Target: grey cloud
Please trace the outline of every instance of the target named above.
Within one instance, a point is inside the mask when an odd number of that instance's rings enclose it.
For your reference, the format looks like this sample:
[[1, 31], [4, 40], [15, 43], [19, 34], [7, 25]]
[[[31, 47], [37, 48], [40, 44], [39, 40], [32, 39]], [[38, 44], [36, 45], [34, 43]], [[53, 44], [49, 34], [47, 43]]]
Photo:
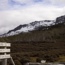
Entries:
[[0, 11], [0, 34], [6, 32], [10, 29], [12, 29], [21, 24], [29, 23], [33, 21], [38, 20], [50, 19], [54, 19], [58, 16], [64, 15], [65, 13], [65, 8], [49, 7], [44, 7], [41, 5], [33, 5], [35, 6], [30, 6], [27, 8], [20, 10], [10, 10], [4, 11]]
[[[65, 6], [65, 0], [42, 0], [38, 1], [42, 3], [35, 3], [35, 0], [13, 0], [12, 1], [22, 4], [28, 4], [28, 6], [35, 5], [36, 4], [40, 4], [38, 5], [44, 4], [42, 5], [46, 4], [47, 7], [47, 4], [55, 6]], [[22, 5], [16, 4], [13, 3], [13, 2], [11, 3], [8, 2], [12, 0], [1, 0], [0, 1], [0, 10], [7, 9], [16, 9], [21, 8]], [[12, 7], [12, 3], [15, 5], [13, 6]]]
[[[15, 5], [13, 8], [12, 6], [13, 10], [7, 10], [0, 11], [0, 34], [4, 34], [2, 33], [9, 31], [7, 30], [12, 29], [21, 24], [29, 23], [33, 21], [38, 20], [50, 19], [54, 19], [58, 16], [65, 15], [65, 7], [63, 7], [59, 8], [54, 6], [48, 6], [50, 7], [46, 6], [43, 6], [45, 5], [40, 3], [34, 4], [33, 4], [33, 0], [15, 0], [13, 1], [26, 3], [31, 3], [34, 5], [31, 5], [24, 8], [20, 8], [22, 7], [18, 5]], [[9, 7], [8, 2], [8, 0], [0, 0], [0, 9], [7, 9]], [[61, 2], [59, 3], [65, 3], [65, 0], [59, 0], [61, 1], [57, 0], [58, 1], [52, 0], [45, 0], [46, 2], [49, 1], [53, 4]], [[17, 10], [15, 10], [13, 9], [17, 8]], [[21, 9], [18, 9], [19, 8]]]
[[0, 0], [0, 10], [3, 9], [7, 9], [8, 7], [8, 0]]

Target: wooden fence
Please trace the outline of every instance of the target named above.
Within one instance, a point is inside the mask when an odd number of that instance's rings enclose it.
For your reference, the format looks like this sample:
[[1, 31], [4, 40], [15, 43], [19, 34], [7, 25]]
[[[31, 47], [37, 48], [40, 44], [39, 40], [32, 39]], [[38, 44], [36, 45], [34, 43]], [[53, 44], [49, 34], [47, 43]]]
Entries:
[[11, 44], [12, 43], [0, 42], [0, 61], [2, 65], [7, 65], [7, 59], [9, 59], [10, 58], [12, 62], [13, 65], [15, 65], [15, 64], [10, 54], [10, 50]]

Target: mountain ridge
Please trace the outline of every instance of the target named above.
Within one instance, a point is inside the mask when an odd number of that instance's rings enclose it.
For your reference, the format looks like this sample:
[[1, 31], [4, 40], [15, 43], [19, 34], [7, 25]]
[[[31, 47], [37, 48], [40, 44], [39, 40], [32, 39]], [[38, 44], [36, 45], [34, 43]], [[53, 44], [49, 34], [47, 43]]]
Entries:
[[3, 37], [7, 36], [11, 36], [19, 34], [24, 32], [24, 33], [36, 30], [40, 29], [45, 30], [54, 25], [61, 24], [65, 24], [65, 15], [63, 16], [57, 17], [56, 20], [48, 20], [36, 21], [32, 22], [28, 24], [26, 24], [20, 25], [13, 29], [8, 31], [6, 34], [0, 35]]

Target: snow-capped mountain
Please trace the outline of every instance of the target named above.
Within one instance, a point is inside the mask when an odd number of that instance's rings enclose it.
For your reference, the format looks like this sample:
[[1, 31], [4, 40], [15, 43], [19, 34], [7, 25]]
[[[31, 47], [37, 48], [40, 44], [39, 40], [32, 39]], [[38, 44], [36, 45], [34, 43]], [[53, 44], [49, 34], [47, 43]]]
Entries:
[[17, 26], [15, 29], [9, 31], [6, 35], [7, 36], [15, 35], [23, 32], [27, 32], [32, 31], [41, 26], [47, 27], [55, 24], [55, 21], [53, 20], [45, 20], [43, 21], [37, 21], [27, 24]]
[[62, 23], [65, 23], [65, 16], [61, 16], [61, 17], [56, 18], [56, 20], [47, 20], [39, 21], [35, 21], [31, 23], [22, 25], [17, 26], [15, 29], [11, 30], [7, 33], [1, 36], [11, 36], [16, 35], [23, 32], [28, 32], [39, 29], [41, 27], [43, 27], [43, 31], [44, 29], [48, 29], [48, 27]]

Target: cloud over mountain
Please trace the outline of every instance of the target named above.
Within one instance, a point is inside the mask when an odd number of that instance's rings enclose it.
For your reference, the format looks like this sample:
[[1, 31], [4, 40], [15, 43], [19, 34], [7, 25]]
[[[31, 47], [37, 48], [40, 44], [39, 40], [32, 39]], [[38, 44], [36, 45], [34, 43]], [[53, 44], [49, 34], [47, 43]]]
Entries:
[[40, 20], [51, 19], [49, 20], [54, 19], [58, 16], [64, 15], [65, 13], [65, 9], [64, 4], [65, 6], [65, 0], [55, 0], [57, 1], [53, 0], [0, 0], [0, 34], [1, 34], [8, 31], [8, 30], [13, 28], [19, 25], [20, 24], [30, 23], [31, 22], [36, 20]]

